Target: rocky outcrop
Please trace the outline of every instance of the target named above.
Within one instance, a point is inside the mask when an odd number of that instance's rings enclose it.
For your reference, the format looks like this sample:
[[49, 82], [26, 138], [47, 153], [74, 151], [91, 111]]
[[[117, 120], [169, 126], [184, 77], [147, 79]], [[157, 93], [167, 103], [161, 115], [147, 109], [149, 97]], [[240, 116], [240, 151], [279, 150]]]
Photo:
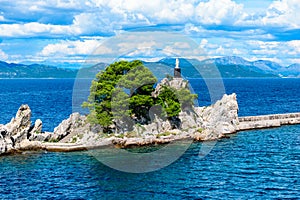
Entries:
[[42, 122], [39, 120], [37, 120], [35, 125], [31, 127], [31, 111], [28, 105], [21, 105], [21, 106], [18, 110], [16, 115], [8, 124], [4, 125], [0, 125], [0, 155], [6, 153], [8, 153], [25, 149], [30, 149], [39, 148], [41, 147], [41, 143], [35, 141], [35, 142], [30, 141], [29, 139], [33, 133], [34, 131], [34, 134], [41, 134], [42, 128]]
[[[211, 140], [217, 139], [222, 137], [226, 134], [238, 131], [238, 106], [235, 93], [231, 95], [224, 95], [222, 99], [218, 101], [213, 105], [208, 107], [190, 107], [181, 111], [177, 117], [167, 119], [163, 119], [154, 114], [151, 123], [146, 125], [135, 124], [133, 131], [122, 133], [113, 133], [109, 135], [103, 133], [103, 128], [99, 125], [92, 125], [87, 122], [87, 118], [77, 113], [71, 114], [68, 119], [63, 120], [54, 130], [54, 132], [42, 132], [43, 123], [38, 118], [32, 126], [31, 122], [31, 111], [28, 105], [22, 105], [19, 109], [15, 117], [6, 125], [0, 125], [0, 154], [23, 150], [45, 149], [56, 150], [65, 148], [69, 150], [81, 149], [85, 147], [90, 147], [108, 145], [115, 145], [125, 147], [136, 145], [143, 145], [165, 143], [180, 139]], [[159, 94], [160, 89], [165, 85], [175, 89], [188, 88], [188, 82], [181, 78], [166, 79], [162, 80], [153, 93], [154, 96]], [[43, 142], [61, 142], [56, 144]], [[63, 145], [67, 143], [71, 145]]]
[[34, 134], [38, 134], [42, 132], [42, 121], [39, 119], [37, 119], [34, 124], [34, 126], [30, 132], [31, 134], [36, 133]]
[[54, 127], [54, 132], [51, 138], [51, 140], [58, 141], [64, 138], [70, 134], [72, 133], [72, 135], [85, 130], [83, 130], [86, 119], [86, 117], [81, 115], [78, 113], [73, 113], [68, 118], [64, 120], [55, 128]]
[[42, 132], [42, 121], [39, 119], [37, 119], [34, 124], [34, 126], [33, 126], [31, 131], [30, 131], [28, 139], [31, 141], [41, 141], [39, 142], [48, 141], [50, 138], [52, 133], [48, 132]]
[[154, 118], [150, 124], [146, 125], [135, 125], [133, 132], [137, 133], [137, 135], [152, 135], [162, 133], [171, 130], [172, 128], [170, 121], [161, 119], [162, 118], [157, 117], [157, 115], [155, 115]]
[[10, 136], [11, 136], [14, 143], [18, 143], [25, 139], [27, 139], [27, 136], [31, 127], [31, 111], [28, 105], [22, 105], [17, 112], [16, 116], [9, 122], [11, 123], [6, 124], [5, 127]]
[[[178, 118], [173, 119], [169, 120], [162, 120], [156, 116], [152, 123], [148, 125], [139, 125], [135, 126], [134, 132], [141, 137], [145, 136], [161, 134], [162, 133], [176, 131], [180, 134], [190, 134], [194, 139], [199, 140], [214, 140], [222, 137], [226, 134], [235, 133], [238, 129], [239, 120], [238, 117], [238, 105], [236, 97], [236, 94], [228, 95], [225, 94], [221, 100], [217, 101], [214, 105], [206, 107], [193, 107], [180, 112]], [[174, 128], [175, 127], [171, 125], [175, 123], [174, 120], [178, 120], [178, 126]]]
[[153, 97], [157, 97], [164, 86], [170, 87], [175, 89], [176, 90], [184, 88], [188, 88], [189, 86], [189, 85], [188, 81], [182, 78], [175, 78], [167, 79], [169, 78], [165, 78], [161, 80], [161, 81], [156, 87], [152, 94]]
[[233, 133], [237, 131], [239, 123], [238, 114], [238, 105], [236, 97], [236, 94], [228, 95], [225, 94], [222, 99], [218, 101], [213, 105], [208, 107], [204, 107], [196, 108], [195, 110], [202, 121], [202, 131], [198, 131], [198, 133], [194, 136], [198, 140], [210, 140], [220, 138], [227, 134]]
[[[145, 125], [135, 124], [133, 130], [119, 133], [120, 132], [113, 133], [108, 135], [103, 133], [103, 129], [98, 125], [92, 125], [88, 123], [85, 116], [82, 116], [78, 113], [73, 113], [69, 118], [65, 120], [54, 129], [54, 133], [50, 135], [49, 141], [58, 141], [61, 143], [72, 143], [77, 145], [94, 146], [113, 144], [118, 146], [125, 147], [135, 145], [142, 145], [162, 143], [167, 143], [176, 140], [189, 138], [199, 140], [212, 140], [220, 138], [224, 136], [224, 134], [235, 132], [237, 130], [238, 116], [237, 117], [238, 107], [235, 94], [230, 95], [224, 95], [224, 97], [213, 105], [208, 107], [190, 107], [181, 111], [177, 117], [167, 119], [163, 119], [159, 117], [154, 113], [150, 124]], [[178, 90], [183, 88], [187, 89], [189, 86], [187, 81], [181, 78], [164, 78], [157, 86], [152, 95], [157, 97], [164, 86], [170, 87]], [[45, 138], [38, 139], [36, 136], [37, 140], [45, 140]]]

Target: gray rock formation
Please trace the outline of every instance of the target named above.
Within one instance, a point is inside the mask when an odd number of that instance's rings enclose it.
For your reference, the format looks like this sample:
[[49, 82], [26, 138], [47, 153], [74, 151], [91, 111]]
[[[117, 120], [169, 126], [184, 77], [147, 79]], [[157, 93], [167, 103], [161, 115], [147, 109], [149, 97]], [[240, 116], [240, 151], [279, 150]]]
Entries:
[[39, 119], [37, 119], [34, 124], [34, 126], [32, 130], [30, 132], [31, 134], [35, 133], [38, 134], [42, 132], [42, 121]]
[[157, 97], [164, 86], [170, 87], [176, 89], [176, 90], [184, 88], [188, 88], [189, 86], [189, 85], [188, 81], [182, 78], [171, 78], [170, 80], [167, 78], [165, 78], [161, 80], [161, 81], [156, 87], [152, 94], [153, 97]]
[[51, 133], [47, 132], [43, 133], [42, 130], [42, 121], [39, 119], [38, 118], [35, 122], [34, 126], [33, 126], [31, 131], [30, 131], [28, 139], [31, 141], [39, 141], [43, 142], [44, 141], [48, 141], [50, 139], [51, 135]]
[[133, 131], [134, 132], [136, 132], [139, 136], [144, 135], [150, 135], [162, 133], [168, 131], [172, 129], [171, 123], [167, 120], [164, 120], [160, 118], [155, 115], [155, 116], [152, 123], [148, 125], [136, 125]]
[[[216, 102], [214, 105], [206, 107], [191, 107], [181, 111], [178, 117], [174, 117], [170, 119], [165, 119], [159, 118], [154, 112], [151, 124], [145, 125], [135, 124], [133, 131], [112, 134], [108, 135], [103, 133], [103, 128], [99, 125], [92, 125], [87, 122], [87, 118], [77, 113], [71, 114], [68, 119], [63, 120], [55, 129], [53, 133], [49, 132], [42, 132], [42, 121], [37, 119], [34, 125], [31, 124], [31, 111], [28, 105], [22, 105], [19, 109], [15, 117], [6, 125], [0, 125], [0, 154], [23, 150], [31, 150], [44, 148], [47, 149], [47, 144], [50, 149], [81, 149], [87, 147], [110, 145], [115, 145], [125, 147], [136, 145], [142, 145], [162, 143], [167, 143], [176, 140], [188, 138], [198, 140], [212, 140], [220, 138], [227, 134], [236, 132], [239, 128], [238, 110], [238, 106], [235, 93], [231, 95], [224, 95], [222, 99]], [[164, 85], [175, 89], [188, 88], [188, 81], [181, 78], [177, 78], [169, 79], [165, 78], [158, 85], [152, 95], [157, 96]], [[44, 142], [60, 142], [55, 145], [53, 143], [41, 143]], [[66, 146], [65, 143], [74, 143]]]
[[[155, 136], [166, 133], [175, 133], [180, 139], [181, 135], [188, 135], [196, 140], [204, 141], [205, 140], [213, 140], [226, 136], [224, 135], [236, 132], [239, 128], [238, 110], [238, 106], [236, 98], [236, 93], [231, 95], [224, 95], [222, 99], [216, 102], [214, 105], [206, 107], [193, 107], [186, 110], [180, 112], [178, 118], [180, 126], [175, 128], [170, 124], [175, 123], [168, 120], [164, 120], [156, 117], [151, 124], [147, 125], [136, 125], [133, 131], [139, 137], [143, 137], [144, 139], [151, 136]], [[127, 144], [122, 139], [118, 139], [124, 142], [120, 144]], [[130, 139], [132, 145], [134, 139]], [[144, 143], [139, 140], [139, 144]]]
[[7, 131], [11, 136], [13, 140], [14, 143], [18, 143], [25, 139], [27, 139], [27, 135], [31, 127], [31, 111], [28, 105], [21, 105], [21, 106], [17, 112], [16, 116], [7, 124], [5, 126]]
[[30, 135], [28, 139], [31, 141], [41, 141], [39, 142], [49, 141], [51, 138], [53, 134], [52, 132], [42, 132], [40, 133], [30, 133]]
[[235, 133], [238, 129], [239, 120], [238, 117], [238, 104], [236, 98], [236, 94], [228, 95], [225, 94], [222, 99], [218, 101], [213, 105], [208, 107], [198, 108], [194, 109], [202, 120], [202, 128], [204, 130], [200, 132], [195, 135], [196, 139], [201, 140], [207, 140], [216, 139], [221, 137], [225, 134]]
[[[75, 136], [78, 133], [84, 133], [86, 128], [84, 125], [85, 125], [86, 117], [81, 115], [78, 113], [74, 113], [70, 115], [68, 119], [63, 120], [54, 130], [54, 133], [49, 140], [58, 141], [64, 139], [64, 142], [66, 142], [69, 140], [63, 138], [69, 137], [67, 138], [71, 138], [71, 136]], [[71, 134], [70, 136], [67, 135]]]
[[28, 105], [21, 105], [17, 112], [16, 116], [7, 124], [5, 125], [0, 125], [0, 155], [6, 153], [8, 153], [25, 149], [31, 149], [38, 148], [42, 145], [37, 141], [33, 142], [29, 140], [29, 139], [34, 131], [34, 135], [35, 134], [41, 133], [42, 129], [42, 124], [41, 120], [37, 120], [35, 125], [32, 128], [31, 123], [31, 111]]

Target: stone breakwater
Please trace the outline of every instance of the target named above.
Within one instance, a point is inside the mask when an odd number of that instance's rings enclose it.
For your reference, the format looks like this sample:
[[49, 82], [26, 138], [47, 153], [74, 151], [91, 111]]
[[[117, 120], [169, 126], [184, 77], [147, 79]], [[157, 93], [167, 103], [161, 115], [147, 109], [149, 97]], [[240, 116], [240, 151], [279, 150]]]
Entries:
[[269, 115], [255, 116], [239, 117], [239, 122], [238, 129], [239, 131], [246, 130], [258, 129], [267, 128], [279, 127], [283, 125], [287, 125], [300, 124], [300, 113], [289, 113], [285, 114], [279, 114]]

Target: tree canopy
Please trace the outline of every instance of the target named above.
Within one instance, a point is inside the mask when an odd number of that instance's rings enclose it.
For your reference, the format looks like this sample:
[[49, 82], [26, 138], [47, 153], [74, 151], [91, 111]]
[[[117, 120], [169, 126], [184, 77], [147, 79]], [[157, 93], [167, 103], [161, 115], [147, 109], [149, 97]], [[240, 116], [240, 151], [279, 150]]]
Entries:
[[159, 109], [161, 108], [162, 115], [164, 112], [167, 117], [176, 117], [184, 107], [188, 107], [193, 105], [194, 99], [198, 96], [191, 94], [188, 89], [184, 88], [176, 90], [166, 86], [162, 89], [157, 97], [153, 97], [154, 86], [157, 80], [150, 70], [145, 67], [141, 61], [136, 60], [134, 61], [122, 61], [116, 62], [108, 66], [104, 71], [100, 72], [96, 75], [96, 79], [92, 81], [90, 92], [87, 102], [82, 103], [84, 107], [88, 107], [90, 111], [88, 118], [91, 123], [99, 124], [108, 130], [110, 125], [117, 121], [122, 122], [128, 121], [127, 125], [135, 121], [142, 123], [148, 123], [150, 120], [150, 116], [149, 112], [151, 108]]

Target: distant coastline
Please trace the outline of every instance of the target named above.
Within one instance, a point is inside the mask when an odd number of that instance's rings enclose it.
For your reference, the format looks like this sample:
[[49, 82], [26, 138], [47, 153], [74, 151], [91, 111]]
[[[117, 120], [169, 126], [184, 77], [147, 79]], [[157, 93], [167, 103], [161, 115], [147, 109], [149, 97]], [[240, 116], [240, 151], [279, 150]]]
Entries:
[[[208, 76], [204, 78], [211, 78], [220, 77], [211, 72], [212, 66], [216, 66], [216, 68], [219, 72], [222, 78], [300, 78], [300, 64], [295, 64], [285, 67], [284, 67], [274, 62], [261, 60], [250, 62], [240, 57], [232, 56], [228, 56], [226, 57], [210, 59], [201, 61], [194, 59], [180, 59], [182, 69], [184, 70], [183, 76], [186, 78], [200, 78], [199, 70], [200, 72]], [[105, 69], [107, 65], [106, 63], [99, 63], [90, 67], [82, 68], [81, 69], [52, 66], [41, 64], [30, 64], [30, 65], [10, 63], [0, 61], [0, 79], [11, 79], [20, 78], [24, 79], [35, 78], [44, 78], [48, 79], [53, 78], [92, 78], [98, 72]], [[172, 69], [174, 58], [166, 58], [156, 62], [144, 62], [144, 65], [150, 69], [155, 69], [160, 67]]]

